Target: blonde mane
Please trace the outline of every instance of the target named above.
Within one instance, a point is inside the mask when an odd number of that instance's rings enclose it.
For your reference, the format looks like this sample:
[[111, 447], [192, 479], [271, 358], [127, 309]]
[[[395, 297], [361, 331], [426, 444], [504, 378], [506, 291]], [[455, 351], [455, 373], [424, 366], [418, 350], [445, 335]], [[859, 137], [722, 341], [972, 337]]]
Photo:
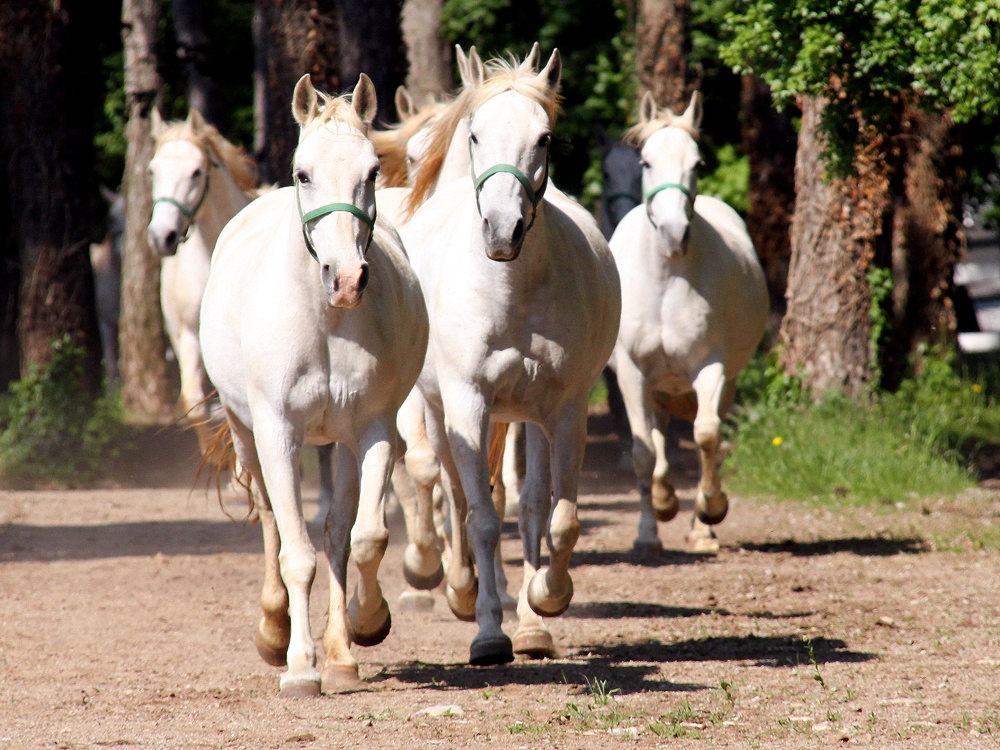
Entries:
[[371, 132], [370, 138], [375, 145], [380, 164], [380, 187], [406, 187], [409, 182], [407, 159], [407, 145], [411, 138], [423, 129], [428, 123], [448, 106], [447, 100], [424, 104], [415, 114], [384, 130]]
[[330, 124], [345, 124], [354, 129], [358, 130], [366, 138], [370, 137], [370, 128], [368, 124], [362, 121], [353, 108], [349, 94], [334, 97], [317, 90], [316, 93], [319, 98], [319, 110], [301, 129], [300, 142], [320, 128]]
[[486, 79], [477, 87], [463, 89], [430, 126], [427, 151], [404, 207], [405, 212], [410, 215], [428, 198], [436, 183], [453, 136], [461, 119], [472, 114], [487, 101], [504, 92], [513, 91], [527, 97], [541, 106], [546, 112], [551, 126], [554, 126], [560, 103], [558, 91], [551, 89], [534, 70], [522, 70], [516, 60], [493, 59], [486, 63]]
[[249, 197], [255, 197], [258, 175], [256, 163], [243, 147], [229, 143], [213, 125], [205, 123], [201, 126], [201, 132], [195, 133], [187, 121], [174, 121], [164, 124], [163, 130], [155, 138], [155, 149], [159, 149], [165, 142], [183, 140], [192, 142], [201, 149], [208, 160], [220, 163], [230, 172], [237, 187]]
[[650, 136], [662, 129], [668, 127], [676, 127], [685, 131], [697, 141], [700, 135], [700, 129], [692, 125], [680, 116], [675, 115], [666, 109], [658, 112], [657, 116], [645, 122], [641, 122], [633, 126], [624, 133], [623, 142], [641, 149]]

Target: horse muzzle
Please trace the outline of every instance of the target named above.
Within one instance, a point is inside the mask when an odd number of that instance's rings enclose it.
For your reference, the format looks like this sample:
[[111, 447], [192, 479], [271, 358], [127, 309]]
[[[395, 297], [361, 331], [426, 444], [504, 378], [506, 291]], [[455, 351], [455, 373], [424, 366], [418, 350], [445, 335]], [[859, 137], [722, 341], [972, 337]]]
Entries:
[[330, 265], [326, 264], [322, 266], [321, 275], [322, 282], [326, 291], [328, 302], [331, 307], [351, 309], [361, 304], [363, 294], [369, 282], [370, 276], [370, 271], [367, 263], [363, 263], [352, 269], [342, 269], [334, 272]]
[[512, 228], [497, 231], [487, 218], [483, 218], [483, 231], [487, 256], [492, 260], [500, 262], [509, 262], [515, 260], [520, 254], [526, 234], [524, 220], [519, 217]]
[[170, 228], [163, 230], [150, 226], [147, 231], [147, 237], [149, 245], [156, 255], [162, 258], [170, 257], [176, 254], [182, 238], [181, 233], [175, 228]]

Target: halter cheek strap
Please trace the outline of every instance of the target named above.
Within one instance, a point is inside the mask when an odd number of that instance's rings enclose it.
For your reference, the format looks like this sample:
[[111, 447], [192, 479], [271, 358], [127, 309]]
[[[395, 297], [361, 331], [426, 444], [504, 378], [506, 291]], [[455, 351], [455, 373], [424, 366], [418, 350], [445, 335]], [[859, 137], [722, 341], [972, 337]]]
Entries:
[[214, 162], [210, 161], [205, 174], [205, 179], [203, 189], [197, 202], [193, 208], [190, 208], [182, 202], [172, 197], [165, 196], [154, 199], [152, 205], [153, 209], [159, 203], [166, 203], [174, 206], [188, 219], [188, 223], [184, 233], [179, 241], [184, 242], [189, 238], [192, 226], [195, 222], [195, 218], [205, 201], [209, 192], [211, 170], [218, 165]]
[[469, 150], [472, 179], [474, 183], [477, 207], [481, 216], [481, 208], [479, 202], [480, 194], [483, 186], [487, 179], [497, 174], [504, 173], [513, 175], [523, 187], [532, 205], [532, 216], [525, 233], [533, 226], [537, 212], [537, 207], [541, 200], [547, 187], [549, 175], [549, 168], [548, 153], [546, 157], [543, 180], [540, 187], [536, 192], [528, 177], [515, 166], [503, 163], [492, 166], [477, 177], [473, 161], [471, 137], [469, 143]]
[[295, 185], [296, 199], [302, 227], [303, 236], [308, 251], [315, 261], [320, 262], [308, 230], [308, 224], [313, 221], [332, 213], [341, 212], [351, 213], [369, 227], [369, 236], [363, 252], [367, 253], [373, 239], [377, 214], [377, 206], [373, 210], [373, 215], [369, 216], [365, 211], [350, 203], [331, 203], [303, 213], [299, 189], [299, 183], [296, 179]]
[[682, 192], [689, 202], [693, 203], [694, 197], [691, 191], [686, 187], [678, 183], [664, 183], [648, 190], [643, 189], [643, 196], [646, 201], [646, 214], [652, 224], [653, 222], [650, 210], [650, 203], [653, 197], [663, 190], [670, 189], [676, 189]]

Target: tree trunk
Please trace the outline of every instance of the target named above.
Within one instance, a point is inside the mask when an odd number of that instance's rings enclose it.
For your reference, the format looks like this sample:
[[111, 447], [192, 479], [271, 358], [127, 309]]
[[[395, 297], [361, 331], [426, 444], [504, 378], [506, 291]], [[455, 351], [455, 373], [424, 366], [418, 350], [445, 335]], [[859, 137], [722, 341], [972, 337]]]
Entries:
[[291, 185], [291, 159], [298, 140], [298, 129], [291, 113], [291, 96], [296, 82], [304, 73], [310, 73], [314, 86], [328, 93], [339, 93], [341, 82], [337, 53], [337, 21], [333, 0], [257, 0], [253, 20], [255, 51], [255, 138], [254, 149], [262, 181]]
[[406, 53], [400, 28], [402, 0], [336, 0], [339, 13], [338, 29], [341, 88], [345, 91], [352, 90], [363, 71], [371, 78], [376, 91], [378, 106], [378, 120], [384, 123], [396, 122], [397, 116], [394, 100], [395, 90], [406, 81]]
[[748, 228], [765, 273], [771, 304], [772, 329], [776, 329], [785, 312], [789, 262], [791, 254], [790, 230], [795, 200], [795, 160], [797, 137], [789, 117], [774, 110], [770, 89], [759, 78], [747, 75], [742, 80], [742, 147], [749, 158], [750, 170], [748, 195], [750, 206], [746, 219]]
[[0, 100], [0, 149], [6, 158], [10, 229], [20, 282], [17, 306], [17, 338], [22, 376], [30, 366], [50, 361], [53, 342], [67, 335], [87, 352], [87, 388], [95, 394], [100, 386], [100, 351], [89, 257], [89, 180], [92, 169], [92, 124], [87, 96], [94, 73], [93, 53], [87, 51], [81, 30], [74, 28], [88, 10], [83, 3], [69, 1], [54, 3], [43, 0], [8, 0], [0, 5], [0, 82], [4, 92]]
[[791, 237], [792, 252], [788, 280], [788, 308], [779, 333], [783, 344], [781, 363], [786, 372], [802, 376], [806, 385], [817, 394], [837, 389], [851, 396], [859, 396], [868, 384], [879, 380], [880, 364], [873, 356], [872, 289], [869, 273], [876, 267], [887, 264], [891, 239], [890, 160], [884, 159], [885, 137], [869, 134], [866, 149], [859, 157], [856, 174], [849, 178], [826, 181], [817, 122], [823, 105], [816, 99], [804, 100], [795, 173], [796, 200]]
[[417, 105], [425, 104], [451, 91], [453, 87], [453, 48], [440, 36], [440, 15], [444, 0], [405, 0], [402, 9], [402, 34], [406, 45], [409, 70], [406, 79], [406, 86]]
[[215, 84], [210, 74], [211, 46], [205, 29], [204, 16], [202, 12], [202, 0], [172, 0], [172, 7], [177, 43], [176, 53], [186, 77], [186, 90], [189, 107], [198, 110], [211, 124], [223, 129], [222, 114], [219, 110]]
[[166, 423], [173, 418], [176, 401], [172, 380], [165, 357], [166, 344], [159, 298], [160, 261], [147, 245], [146, 230], [151, 212], [150, 184], [146, 171], [153, 152], [150, 116], [161, 86], [155, 48], [160, 5], [156, 0], [125, 0], [123, 5], [122, 30], [124, 48], [126, 105], [128, 110], [126, 163], [123, 185], [126, 204], [126, 222], [121, 284], [122, 301], [119, 334], [122, 395], [128, 418], [139, 424]]
[[699, 85], [698, 76], [689, 75], [687, 64], [690, 48], [687, 29], [690, 14], [690, 0], [639, 0], [636, 34], [637, 42], [636, 67], [638, 72], [640, 88], [639, 97], [646, 91], [651, 91], [658, 105], [677, 111], [686, 106], [692, 93]]
[[946, 345], [954, 342], [956, 331], [953, 273], [961, 252], [963, 229], [961, 219], [961, 175], [959, 170], [960, 142], [955, 126], [948, 116], [921, 110], [916, 102], [908, 102], [904, 111], [901, 142], [905, 172], [901, 182], [893, 229], [893, 333], [885, 359], [886, 386], [895, 387], [906, 373], [909, 359], [921, 343]]

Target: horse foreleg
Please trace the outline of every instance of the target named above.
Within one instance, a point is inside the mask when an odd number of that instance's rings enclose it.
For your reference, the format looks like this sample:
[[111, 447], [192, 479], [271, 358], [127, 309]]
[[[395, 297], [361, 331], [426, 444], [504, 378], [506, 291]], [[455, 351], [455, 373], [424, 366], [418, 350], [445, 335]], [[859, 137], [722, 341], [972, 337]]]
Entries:
[[514, 652], [532, 657], [550, 657], [554, 655], [554, 648], [551, 634], [542, 617], [533, 610], [528, 601], [529, 584], [541, 566], [541, 541], [551, 509], [551, 462], [548, 442], [540, 428], [534, 425], [525, 425], [526, 463], [525, 481], [522, 489], [518, 521], [523, 550], [524, 566], [524, 575], [517, 606], [519, 622], [513, 640]]
[[390, 612], [378, 581], [378, 570], [388, 545], [389, 535], [385, 517], [385, 497], [395, 459], [394, 440], [396, 432], [392, 417], [385, 417], [372, 425], [360, 438], [361, 470], [360, 492], [357, 517], [351, 532], [351, 551], [360, 576], [347, 610], [353, 643], [363, 646], [372, 646], [382, 642], [388, 634], [391, 626]]
[[707, 551], [718, 550], [718, 543], [710, 526], [721, 523], [728, 511], [728, 498], [721, 488], [717, 453], [721, 438], [721, 425], [720, 408], [726, 388], [724, 368], [720, 362], [713, 362], [702, 369], [697, 375], [693, 384], [698, 400], [697, 414], [694, 423], [694, 438], [699, 450], [701, 475], [694, 507], [695, 513], [689, 540], [695, 548]]
[[340, 445], [335, 448], [337, 465], [333, 499], [325, 519], [325, 543], [327, 554], [329, 577], [329, 600], [327, 624], [322, 639], [325, 655], [322, 671], [322, 690], [326, 693], [355, 688], [360, 685], [357, 662], [350, 651], [350, 637], [347, 619], [346, 590], [347, 566], [350, 550], [350, 534], [357, 513], [359, 490], [358, 460], [346, 446]]
[[577, 509], [578, 479], [582, 466], [586, 435], [587, 405], [585, 399], [582, 403], [569, 405], [559, 416], [551, 431], [552, 486], [554, 503], [549, 519], [548, 543], [550, 563], [536, 572], [529, 583], [528, 603], [535, 612], [544, 616], [559, 616], [568, 607], [573, 595], [573, 586], [569, 571], [570, 556], [581, 533]]
[[287, 657], [288, 669], [281, 677], [280, 687], [282, 696], [314, 695], [320, 693], [320, 675], [316, 668], [316, 651], [309, 624], [309, 597], [316, 570], [316, 553], [309, 536], [301, 508], [301, 490], [298, 467], [301, 449], [300, 440], [290, 424], [267, 405], [254, 409], [254, 434], [265, 486], [271, 505], [280, 538], [279, 566], [281, 577], [288, 592], [291, 629]]
[[319, 487], [319, 493], [317, 499], [318, 509], [316, 519], [319, 523], [323, 523], [328, 514], [334, 498], [333, 454], [336, 444], [316, 445]]
[[[632, 434], [632, 461], [640, 495], [638, 533], [633, 547], [641, 557], [660, 554], [663, 548], [658, 535], [657, 523], [652, 500], [652, 487], [657, 451], [653, 435], [653, 411], [648, 388], [640, 371], [627, 355], [621, 354], [618, 359], [616, 371]], [[668, 499], [671, 493], [665, 492]]]
[[207, 377], [197, 332], [185, 328], [180, 331], [175, 347], [180, 372], [181, 390], [181, 401], [185, 416], [195, 431], [199, 444], [200, 452], [204, 454], [209, 445], [213, 431], [210, 425], [211, 414], [207, 398]]

